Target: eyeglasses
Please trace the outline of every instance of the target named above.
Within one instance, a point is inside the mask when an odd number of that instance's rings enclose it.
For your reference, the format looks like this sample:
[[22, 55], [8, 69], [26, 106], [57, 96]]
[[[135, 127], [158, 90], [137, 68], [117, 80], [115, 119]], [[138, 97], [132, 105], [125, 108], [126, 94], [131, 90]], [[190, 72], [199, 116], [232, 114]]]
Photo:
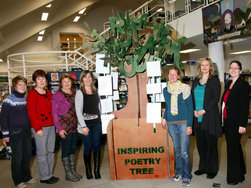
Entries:
[[239, 70], [241, 68], [237, 67], [231, 67], [228, 69], [233, 70]]

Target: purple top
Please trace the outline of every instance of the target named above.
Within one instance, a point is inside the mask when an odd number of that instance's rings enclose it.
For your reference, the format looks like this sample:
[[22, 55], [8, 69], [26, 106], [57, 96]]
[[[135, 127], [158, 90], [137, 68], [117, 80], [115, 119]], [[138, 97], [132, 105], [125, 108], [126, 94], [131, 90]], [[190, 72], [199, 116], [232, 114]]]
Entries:
[[57, 130], [57, 132], [59, 132], [64, 129], [63, 128], [61, 125], [59, 118], [59, 116], [65, 115], [69, 110], [71, 105], [70, 104], [67, 100], [63, 94], [59, 93], [59, 91], [58, 91], [53, 95], [52, 100], [52, 112], [54, 124]]

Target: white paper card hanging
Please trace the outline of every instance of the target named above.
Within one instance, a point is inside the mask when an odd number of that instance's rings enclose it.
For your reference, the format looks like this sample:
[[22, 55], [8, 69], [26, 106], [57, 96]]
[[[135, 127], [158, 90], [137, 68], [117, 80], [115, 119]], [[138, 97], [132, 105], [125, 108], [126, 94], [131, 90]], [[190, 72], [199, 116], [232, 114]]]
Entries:
[[98, 79], [98, 91], [100, 96], [105, 95], [105, 96], [108, 95], [113, 95], [112, 80], [111, 75], [106, 75], [108, 76], [99, 76]]
[[148, 94], [154, 94], [161, 93], [161, 84], [159, 83], [155, 83], [153, 84], [148, 84], [146, 85], [147, 93]]
[[100, 59], [105, 57], [105, 54], [96, 54], [96, 73], [105, 74], [109, 74], [110, 72], [110, 65], [111, 64], [107, 63], [107, 68], [104, 64], [104, 60]]
[[119, 94], [118, 90], [114, 91], [113, 92], [113, 100], [119, 100]]
[[156, 94], [156, 102], [165, 102], [164, 96], [163, 93], [163, 89], [167, 87], [167, 85], [164, 81], [164, 83], [161, 83], [161, 94]]
[[116, 90], [118, 89], [118, 72], [111, 72], [112, 79], [113, 85], [113, 89]]
[[161, 76], [161, 70], [160, 61], [149, 61], [148, 63], [147, 61], [147, 66], [146, 68], [147, 72], [147, 76], [150, 77], [157, 77]]
[[147, 123], [161, 123], [161, 103], [148, 103], [147, 106]]
[[106, 114], [108, 115], [103, 114], [102, 116], [101, 114], [102, 128], [102, 134], [107, 134], [107, 128], [109, 124], [110, 120], [114, 119], [114, 114]]
[[111, 98], [106, 98], [108, 99], [101, 99], [101, 110], [102, 114], [105, 113], [109, 113], [113, 111], [113, 102]]

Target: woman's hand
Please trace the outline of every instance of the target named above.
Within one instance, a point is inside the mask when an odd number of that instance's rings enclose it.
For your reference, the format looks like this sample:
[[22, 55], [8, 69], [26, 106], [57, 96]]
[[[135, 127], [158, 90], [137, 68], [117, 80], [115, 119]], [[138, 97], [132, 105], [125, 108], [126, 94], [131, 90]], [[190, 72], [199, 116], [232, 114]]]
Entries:
[[167, 123], [165, 119], [162, 119], [162, 126], [165, 130], [167, 126]]
[[60, 137], [64, 139], [67, 137], [64, 135], [67, 135], [67, 132], [65, 130], [61, 130], [59, 133]]
[[89, 128], [88, 127], [84, 127], [83, 129], [82, 127], [82, 132], [86, 137], [89, 133]]
[[186, 135], [191, 135], [192, 133], [192, 127], [187, 127], [186, 130]]
[[197, 119], [199, 117], [198, 114], [198, 112], [196, 111], [194, 111], [194, 115]]
[[195, 111], [194, 112], [194, 116], [198, 118], [205, 114], [206, 113], [205, 110], [201, 109], [203, 110]]
[[42, 137], [43, 135], [44, 137], [44, 134], [42, 130], [38, 130], [40, 131], [37, 131], [37, 135]]
[[9, 137], [5, 137], [4, 139], [3, 137], [3, 141], [6, 143], [10, 142], [9, 141]]
[[246, 128], [244, 127], [239, 126], [239, 134], [243, 134], [246, 133]]

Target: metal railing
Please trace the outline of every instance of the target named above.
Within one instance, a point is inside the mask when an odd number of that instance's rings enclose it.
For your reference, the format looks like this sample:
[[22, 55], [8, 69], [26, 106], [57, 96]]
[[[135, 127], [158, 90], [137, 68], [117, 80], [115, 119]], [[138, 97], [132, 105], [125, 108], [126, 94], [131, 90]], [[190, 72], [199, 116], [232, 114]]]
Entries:
[[31, 52], [12, 54], [7, 57], [8, 78], [9, 86], [9, 91], [11, 94], [11, 80], [17, 75], [21, 75], [30, 80], [33, 72], [38, 69], [42, 69], [46, 71], [50, 71], [52, 70], [56, 71], [63, 70], [68, 71], [72, 68], [79, 68], [91, 70], [95, 70], [95, 62], [88, 57], [81, 53], [77, 51], [47, 51], [45, 52]]

